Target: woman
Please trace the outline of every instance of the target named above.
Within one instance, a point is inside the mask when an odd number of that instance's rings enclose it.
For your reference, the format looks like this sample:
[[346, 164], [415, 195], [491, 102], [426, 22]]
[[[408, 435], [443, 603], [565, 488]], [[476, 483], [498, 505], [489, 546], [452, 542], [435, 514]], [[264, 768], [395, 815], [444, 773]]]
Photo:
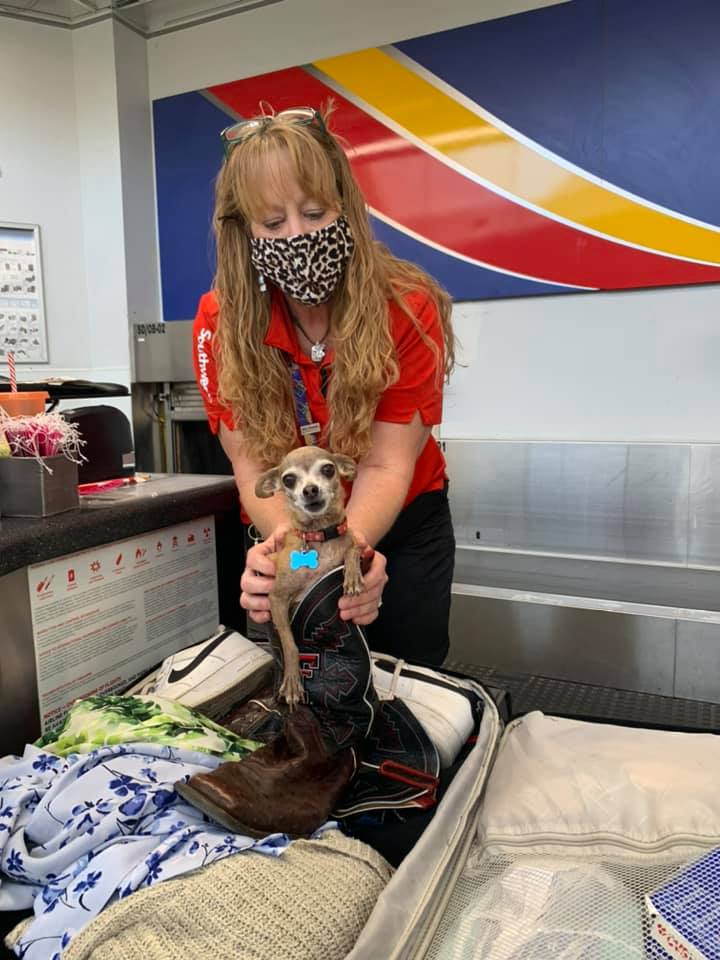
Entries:
[[214, 290], [202, 297], [194, 329], [196, 372], [210, 422], [233, 466], [245, 520], [265, 539], [249, 549], [241, 582], [241, 605], [255, 623], [267, 623], [274, 564], [269, 558], [289, 526], [282, 498], [259, 499], [254, 496], [255, 478], [292, 448], [309, 441], [357, 459], [358, 473], [347, 503], [347, 521], [356, 538], [374, 551], [362, 595], [340, 599], [341, 618], [366, 626], [370, 648], [433, 664], [441, 663], [447, 653], [449, 608], [454, 549], [444, 459], [430, 429], [441, 420], [443, 382], [455, 361], [449, 297], [428, 275], [373, 241], [365, 204], [346, 157], [321, 114], [309, 107], [240, 122], [222, 132], [226, 158], [217, 180], [214, 219], [218, 262]]

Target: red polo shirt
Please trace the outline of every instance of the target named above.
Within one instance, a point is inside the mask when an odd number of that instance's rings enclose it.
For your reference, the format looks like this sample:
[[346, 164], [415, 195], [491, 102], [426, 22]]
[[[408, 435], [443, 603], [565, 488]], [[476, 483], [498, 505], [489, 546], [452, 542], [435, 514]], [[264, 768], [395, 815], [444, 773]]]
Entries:
[[[410, 423], [417, 410], [426, 426], [440, 424], [442, 413], [442, 381], [437, 374], [435, 354], [420, 336], [414, 322], [391, 300], [389, 306], [392, 336], [395, 344], [400, 373], [398, 381], [385, 391], [378, 404], [374, 420], [395, 423]], [[230, 431], [236, 428], [231, 409], [219, 402], [217, 396], [217, 371], [212, 347], [219, 311], [215, 293], [208, 292], [201, 298], [193, 329], [193, 358], [196, 376], [206, 408], [210, 429], [216, 434], [222, 421]], [[264, 342], [267, 346], [278, 348], [298, 364], [302, 375], [312, 416], [324, 432], [328, 419], [328, 409], [321, 387], [322, 367], [331, 367], [334, 354], [330, 351], [319, 365], [302, 352], [283, 297], [277, 290], [273, 290], [270, 322]], [[430, 436], [418, 459], [405, 503], [406, 506], [420, 494], [442, 488], [446, 479], [445, 460], [435, 439]], [[406, 296], [406, 302], [424, 331], [443, 349], [442, 329], [435, 304], [424, 292], [414, 292]], [[298, 446], [303, 444], [298, 431]]]

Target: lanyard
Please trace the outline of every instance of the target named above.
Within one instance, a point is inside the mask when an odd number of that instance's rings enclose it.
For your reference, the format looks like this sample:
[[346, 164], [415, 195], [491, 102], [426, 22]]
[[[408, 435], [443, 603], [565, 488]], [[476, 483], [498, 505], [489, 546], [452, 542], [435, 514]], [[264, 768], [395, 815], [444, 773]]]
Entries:
[[295, 361], [291, 361], [289, 365], [293, 386], [293, 392], [297, 422], [301, 433], [306, 444], [314, 446], [320, 434], [321, 428], [317, 421], [313, 421], [305, 385], [299, 365]]

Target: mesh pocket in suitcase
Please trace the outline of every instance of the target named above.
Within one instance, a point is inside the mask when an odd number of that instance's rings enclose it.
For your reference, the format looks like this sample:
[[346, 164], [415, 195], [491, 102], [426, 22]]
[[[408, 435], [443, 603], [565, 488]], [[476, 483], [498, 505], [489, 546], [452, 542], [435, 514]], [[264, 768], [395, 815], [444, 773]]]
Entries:
[[432, 940], [409, 956], [431, 960], [637, 960], [662, 956], [649, 940], [650, 922], [644, 899], [680, 869], [720, 843], [720, 801], [716, 773], [720, 760], [720, 738], [710, 734], [685, 734], [565, 720], [532, 713], [506, 728], [478, 817], [477, 838], [450, 896], [438, 907], [438, 923]]

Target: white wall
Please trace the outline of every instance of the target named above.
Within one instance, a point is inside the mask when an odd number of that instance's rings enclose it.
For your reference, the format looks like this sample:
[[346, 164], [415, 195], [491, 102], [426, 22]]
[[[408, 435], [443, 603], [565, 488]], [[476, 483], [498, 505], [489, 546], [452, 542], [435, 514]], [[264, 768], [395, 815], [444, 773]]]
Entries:
[[85, 280], [88, 310], [88, 335], [93, 380], [101, 370], [110, 381], [128, 383], [130, 372], [123, 206], [118, 105], [113, 22], [108, 20], [73, 31], [73, 53], [84, 245]]
[[159, 266], [157, 251], [157, 237], [151, 104], [149, 96], [146, 41], [142, 37], [117, 22], [114, 31], [115, 66], [117, 79], [118, 119], [122, 183], [126, 296], [128, 323], [156, 322], [161, 317]]
[[[112, 23], [108, 21], [74, 31], [3, 18], [0, 33], [0, 158], [0, 220], [40, 224], [49, 356], [48, 364], [23, 364], [17, 369], [21, 380], [54, 376], [129, 383], [129, 351], [124, 280], [123, 232], [117, 108]], [[119, 400], [116, 404], [129, 414], [129, 401]]]
[[443, 438], [535, 440], [720, 442], [720, 285], [613, 293], [577, 294], [459, 304], [455, 309], [455, 327], [462, 344], [461, 359], [468, 366], [457, 369], [446, 396], [442, 434]]
[[0, 28], [0, 185], [0, 220], [40, 224], [45, 305], [48, 328], [50, 365], [20, 365], [20, 376], [35, 370], [42, 374], [84, 370], [92, 366], [92, 349], [88, 337], [88, 318], [79, 153], [75, 104], [75, 84], [71, 32], [56, 28], [3, 18]]
[[151, 39], [148, 44], [150, 95], [155, 99], [308, 62], [315, 59], [394, 42], [404, 39], [567, 1], [563, 0], [452, 0], [451, 4], [437, 0], [285, 0], [281, 2]]

